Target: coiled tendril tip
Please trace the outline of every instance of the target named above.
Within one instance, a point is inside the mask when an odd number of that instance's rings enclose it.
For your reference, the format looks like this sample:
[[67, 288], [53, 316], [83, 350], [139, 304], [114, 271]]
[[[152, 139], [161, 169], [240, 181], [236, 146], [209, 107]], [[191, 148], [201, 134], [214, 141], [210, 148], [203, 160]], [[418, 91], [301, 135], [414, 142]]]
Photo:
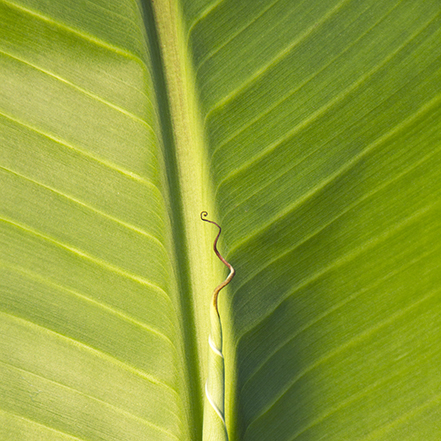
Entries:
[[213, 249], [218, 258], [227, 266], [230, 272], [226, 279], [220, 285], [216, 287], [213, 293], [213, 304], [215, 308], [218, 315], [219, 315], [217, 300], [220, 290], [230, 283], [231, 279], [234, 277], [235, 271], [231, 264], [230, 264], [222, 257], [217, 248], [217, 243], [222, 230], [220, 226], [217, 223], [205, 218], [209, 215], [205, 210], [200, 213], [201, 220], [208, 222], [217, 226], [219, 231], [214, 241]]

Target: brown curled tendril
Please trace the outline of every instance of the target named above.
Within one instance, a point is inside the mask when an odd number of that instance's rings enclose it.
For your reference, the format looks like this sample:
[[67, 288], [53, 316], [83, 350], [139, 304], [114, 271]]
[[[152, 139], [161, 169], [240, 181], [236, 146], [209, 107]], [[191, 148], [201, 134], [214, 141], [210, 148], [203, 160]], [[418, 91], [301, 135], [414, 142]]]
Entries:
[[223, 264], [227, 266], [230, 272], [224, 282], [218, 285], [213, 292], [213, 304], [215, 308], [218, 315], [219, 315], [218, 306], [217, 301], [219, 292], [227, 285], [228, 285], [234, 276], [235, 275], [235, 271], [231, 264], [230, 264], [222, 257], [217, 248], [217, 243], [222, 230], [220, 226], [217, 223], [205, 218], [209, 215], [205, 210], [200, 213], [201, 220], [208, 222], [217, 226], [219, 231], [214, 241], [213, 249], [218, 258], [222, 261]]

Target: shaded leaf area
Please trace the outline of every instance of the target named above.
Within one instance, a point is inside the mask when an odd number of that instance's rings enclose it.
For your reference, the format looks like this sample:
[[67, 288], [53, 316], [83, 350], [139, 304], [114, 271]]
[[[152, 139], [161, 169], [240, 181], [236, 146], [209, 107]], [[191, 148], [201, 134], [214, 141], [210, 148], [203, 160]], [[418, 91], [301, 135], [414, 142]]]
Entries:
[[213, 2], [183, 1], [208, 144], [216, 198], [225, 233], [224, 246], [237, 273], [229, 300], [221, 299], [225, 333], [227, 381], [227, 421], [233, 440], [342, 440], [440, 439], [441, 431], [438, 420], [441, 402], [440, 347], [440, 225], [441, 122], [440, 4], [436, 1], [276, 1], [238, 2], [225, 0]]
[[182, 384], [182, 355], [173, 264], [171, 258], [167, 198], [160, 167], [162, 151], [153, 86], [151, 61], [140, 6], [133, 1], [111, 2], [48, 2], [30, 1], [0, 2], [0, 189], [0, 329], [0, 439], [89, 440], [188, 440], [189, 422], [184, 419], [186, 394]]

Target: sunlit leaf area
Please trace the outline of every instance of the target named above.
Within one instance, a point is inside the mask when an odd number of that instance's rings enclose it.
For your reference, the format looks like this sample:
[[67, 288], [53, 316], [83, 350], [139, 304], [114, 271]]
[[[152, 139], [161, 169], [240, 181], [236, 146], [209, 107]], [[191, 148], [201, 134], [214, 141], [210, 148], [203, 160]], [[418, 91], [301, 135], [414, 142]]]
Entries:
[[[441, 439], [441, 7], [438, 0], [0, 0], [0, 440], [22, 441], [437, 441]], [[217, 228], [200, 220], [201, 210], [222, 227], [218, 249], [237, 273], [218, 297], [219, 316], [213, 321], [211, 294], [228, 273], [213, 251]], [[208, 377], [221, 379], [215, 400], [205, 386]], [[214, 323], [221, 324], [215, 346], [209, 335]], [[220, 371], [210, 357], [223, 357], [225, 371]]]

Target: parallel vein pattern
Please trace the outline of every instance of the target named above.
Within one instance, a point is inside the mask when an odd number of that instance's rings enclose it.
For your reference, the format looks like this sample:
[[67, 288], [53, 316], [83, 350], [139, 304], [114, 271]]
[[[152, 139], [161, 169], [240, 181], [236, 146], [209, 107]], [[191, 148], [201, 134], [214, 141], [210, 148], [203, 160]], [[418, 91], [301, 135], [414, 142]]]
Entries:
[[0, 332], [0, 439], [92, 440], [184, 440], [189, 430], [184, 412], [187, 405], [182, 389], [182, 344], [177, 326], [177, 297], [170, 240], [166, 189], [161, 172], [161, 136], [157, 118], [158, 109], [153, 91], [152, 69], [141, 5], [134, 1], [111, 2], [96, 0], [88, 2], [45, 2], [30, 0], [0, 1], [0, 189]]
[[385, 440], [440, 440], [441, 244], [441, 6], [439, 0], [182, 0], [175, 2], [140, 0], [0, 0], [0, 336], [0, 439], [197, 441], [202, 438], [200, 407], [204, 372], [199, 337], [207, 334], [202, 283], [212, 277], [212, 268], [202, 268], [199, 253], [206, 240], [193, 225], [204, 201], [216, 212], [225, 232], [220, 248], [239, 274], [219, 301], [224, 342], [209, 340], [211, 359], [225, 378], [226, 391], [207, 390], [215, 422], [227, 427], [230, 441]]
[[247, 440], [378, 439], [438, 439], [441, 435], [437, 421], [441, 377], [437, 371], [440, 332], [439, 267], [441, 140], [441, 59], [440, 40], [441, 8], [439, 2], [349, 0], [225, 2], [206, 2], [206, 8], [184, 1], [208, 144], [216, 198], [225, 231], [227, 256], [240, 275], [232, 284], [232, 294], [228, 302], [230, 339], [226, 338], [227, 424], [233, 439]]

